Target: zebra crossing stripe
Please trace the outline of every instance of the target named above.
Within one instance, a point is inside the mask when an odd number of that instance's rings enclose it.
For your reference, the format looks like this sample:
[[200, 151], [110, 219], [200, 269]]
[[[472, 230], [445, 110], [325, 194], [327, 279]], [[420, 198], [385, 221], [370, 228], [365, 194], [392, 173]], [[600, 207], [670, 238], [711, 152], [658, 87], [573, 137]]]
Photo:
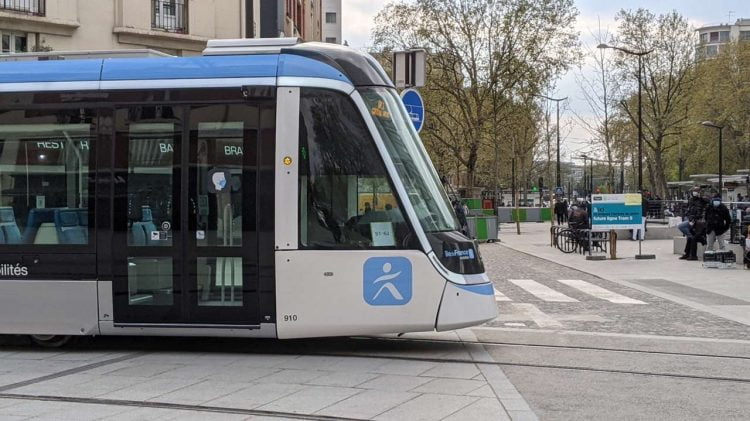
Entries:
[[645, 302], [627, 297], [619, 294], [582, 280], [558, 280], [562, 283], [578, 290], [594, 297], [602, 299], [613, 303], [622, 304], [647, 304]]
[[548, 315], [540, 310], [535, 305], [527, 303], [511, 303], [513, 315], [519, 316], [524, 320], [531, 320], [541, 328], [559, 328], [564, 326], [559, 321]]
[[542, 284], [530, 279], [509, 279], [510, 282], [525, 290], [535, 296], [547, 302], [577, 302], [579, 301], [552, 289]]
[[505, 295], [496, 288], [494, 288], [494, 292], [495, 300], [498, 302], [506, 302], [513, 301]]

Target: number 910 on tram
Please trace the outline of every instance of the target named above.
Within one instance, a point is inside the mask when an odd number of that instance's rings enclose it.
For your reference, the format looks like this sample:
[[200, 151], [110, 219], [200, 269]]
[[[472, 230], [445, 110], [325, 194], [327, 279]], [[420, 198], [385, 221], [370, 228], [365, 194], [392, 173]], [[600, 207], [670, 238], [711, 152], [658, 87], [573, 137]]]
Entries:
[[142, 57], [103, 57], [94, 52], [61, 60], [39, 60], [45, 53], [0, 58], [0, 334], [26, 334], [43, 344], [58, 344], [70, 335], [157, 335], [298, 338], [448, 330], [480, 324], [497, 316], [493, 286], [486, 275], [477, 244], [460, 233], [456, 218], [436, 172], [390, 79], [372, 56], [341, 46], [284, 39], [211, 41], [201, 57], [173, 57], [151, 52]]

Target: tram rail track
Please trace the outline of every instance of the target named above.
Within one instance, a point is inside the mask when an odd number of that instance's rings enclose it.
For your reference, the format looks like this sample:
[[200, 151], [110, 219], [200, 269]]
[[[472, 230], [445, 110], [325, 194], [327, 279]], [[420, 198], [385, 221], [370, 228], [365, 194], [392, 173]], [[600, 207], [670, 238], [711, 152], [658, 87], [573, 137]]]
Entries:
[[[519, 367], [579, 371], [672, 378], [688, 379], [704, 381], [719, 381], [746, 384], [750, 383], [750, 378], [744, 377], [718, 376], [672, 372], [661, 372], [657, 370], [637, 370], [590, 366], [583, 366], [575, 364], [551, 364], [495, 359], [489, 360], [481, 359], [415, 355], [404, 355], [401, 349], [367, 349], [367, 347], [361, 351], [341, 351], [339, 344], [324, 343], [320, 347], [310, 344], [303, 346], [288, 346], [293, 344], [284, 344], [284, 346], [265, 346], [249, 348], [242, 346], [237, 349], [237, 353], [252, 354], [271, 354], [332, 357], [367, 358], [384, 358], [397, 360], [442, 363], [484, 364], [511, 367]], [[545, 349], [642, 355], [651, 355], [671, 357], [683, 357], [716, 360], [720, 359], [746, 361], [749, 357], [737, 355], [722, 355], [702, 353], [624, 349], [609, 347], [598, 347], [546, 344], [536, 344], [509, 342], [476, 341], [396, 337], [370, 337], [350, 337], [346, 340], [380, 345], [418, 343], [462, 346], [471, 345], [490, 347], [522, 347], [536, 349]], [[0, 392], [9, 390], [6, 386]], [[159, 352], [152, 348], [150, 352]], [[318, 350], [310, 349], [316, 346]], [[0, 393], [0, 398], [4, 395]]]
[[[669, 351], [661, 351], [624, 349], [605, 347], [574, 346], [568, 345], [542, 344], [534, 344], [510, 342], [474, 341], [463, 341], [439, 339], [415, 338], [408, 338], [396, 337], [392, 338], [380, 337], [361, 337], [362, 339], [386, 341], [395, 341], [432, 343], [451, 344], [473, 344], [487, 346], [496, 346], [540, 348], [558, 349], [562, 349], [584, 351], [592, 351], [626, 353], [657, 355], [680, 356], [706, 358], [718, 358], [729, 359], [750, 360], [750, 356], [726, 355], [702, 353], [689, 353]], [[352, 339], [361, 339], [359, 337]]]
[[427, 362], [446, 363], [481, 364], [490, 365], [534, 368], [542, 368], [562, 370], [581, 371], [620, 374], [624, 374], [645, 376], [688, 379], [710, 381], [719, 381], [750, 384], [750, 378], [718, 376], [708, 376], [674, 373], [663, 373], [644, 371], [630, 370], [626, 370], [568, 365], [546, 364], [528, 363], [508, 361], [487, 361], [483, 360], [431, 357], [408, 356], [387, 354], [369, 354], [354, 352], [349, 353], [345, 352], [321, 352], [315, 353], [298, 354], [309, 356], [366, 358], [385, 358], [397, 360]]
[[122, 400], [114, 399], [72, 397], [49, 395], [37, 395], [6, 393], [0, 393], [0, 399], [7, 399], [33, 401], [72, 403], [82, 404], [116, 406], [140, 408], [190, 411], [206, 413], [234, 414], [241, 415], [317, 421], [363, 421], [365, 419], [328, 416], [287, 412], [237, 408], [217, 406], [180, 404], [163, 402]]

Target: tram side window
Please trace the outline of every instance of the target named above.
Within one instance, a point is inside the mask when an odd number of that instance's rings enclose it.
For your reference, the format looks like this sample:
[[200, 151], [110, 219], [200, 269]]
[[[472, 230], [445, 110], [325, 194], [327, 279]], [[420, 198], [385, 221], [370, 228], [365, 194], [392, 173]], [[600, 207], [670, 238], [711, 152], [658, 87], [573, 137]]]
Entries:
[[128, 246], [167, 247], [172, 245], [174, 228], [173, 207], [173, 186], [175, 159], [175, 139], [180, 128], [171, 120], [172, 108], [163, 107], [159, 111], [167, 116], [151, 120], [140, 115], [150, 112], [153, 108], [145, 107], [132, 112], [134, 120], [147, 122], [131, 122], [128, 127], [128, 167], [127, 182]]
[[63, 110], [12, 110], [0, 111], [0, 245], [87, 245], [90, 240], [90, 210], [89, 168], [94, 136], [93, 111], [84, 109], [67, 109]]
[[300, 104], [300, 241], [302, 248], [332, 249], [407, 248], [413, 236], [405, 219], [381, 158], [365, 123], [351, 99], [340, 93], [319, 89], [302, 89]]

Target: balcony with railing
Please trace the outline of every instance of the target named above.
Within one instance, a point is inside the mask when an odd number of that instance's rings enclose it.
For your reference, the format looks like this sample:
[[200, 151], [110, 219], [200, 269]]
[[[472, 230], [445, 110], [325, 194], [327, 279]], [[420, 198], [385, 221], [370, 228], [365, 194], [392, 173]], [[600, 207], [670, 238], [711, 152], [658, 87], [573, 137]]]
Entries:
[[188, 34], [188, 5], [187, 0], [152, 0], [152, 29], [183, 34]]
[[45, 16], [46, 10], [45, 0], [0, 0], [0, 11], [7, 11], [37, 16]]

